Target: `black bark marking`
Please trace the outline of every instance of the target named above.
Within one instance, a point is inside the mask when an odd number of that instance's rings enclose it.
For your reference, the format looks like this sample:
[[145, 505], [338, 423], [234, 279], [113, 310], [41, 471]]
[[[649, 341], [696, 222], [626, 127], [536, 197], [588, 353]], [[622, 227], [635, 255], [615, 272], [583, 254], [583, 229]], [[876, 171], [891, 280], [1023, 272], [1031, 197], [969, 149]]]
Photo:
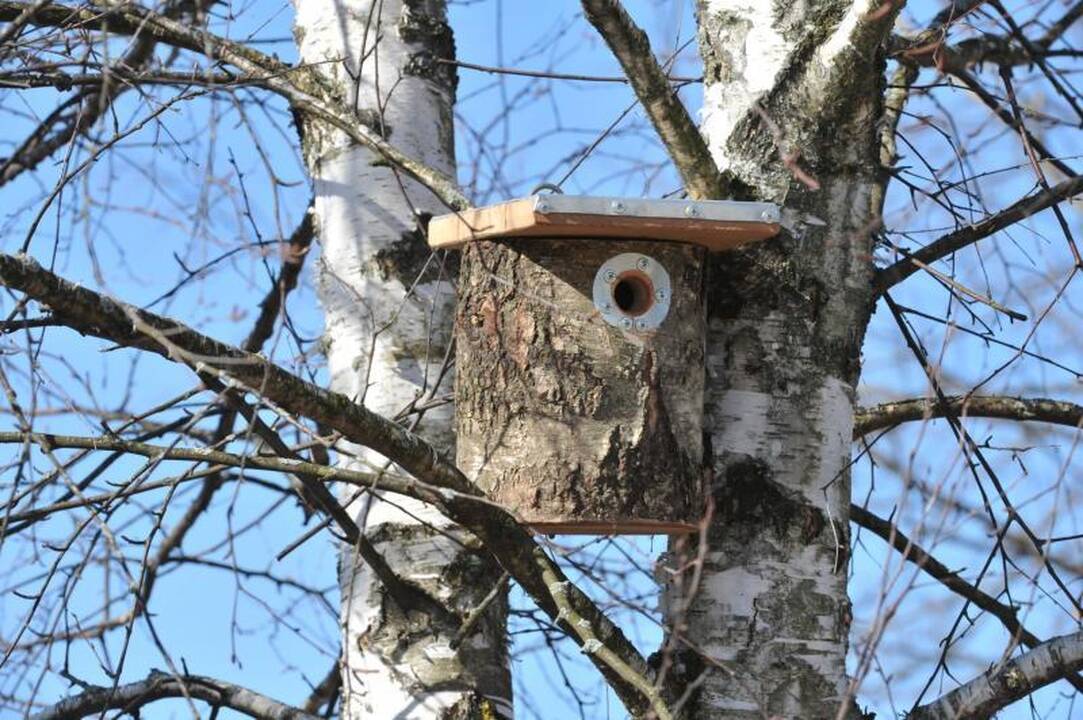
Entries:
[[741, 533], [748, 541], [770, 530], [780, 541], [795, 537], [803, 544], [811, 544], [819, 538], [827, 525], [827, 521], [820, 509], [807, 504], [772, 480], [768, 466], [760, 460], [749, 458], [730, 463], [726, 468], [724, 479], [717, 481], [713, 489], [716, 517], [713, 528], [728, 529], [728, 534]]
[[440, 12], [436, 13], [430, 0], [405, 0], [398, 27], [399, 35], [405, 42], [419, 44], [423, 49], [412, 54], [403, 67], [403, 73], [427, 79], [455, 93], [458, 81], [457, 66], [452, 62], [439, 62], [455, 60], [455, 44], [452, 30]]
[[[417, 218], [418, 224], [411, 230], [401, 233], [400, 238], [386, 247], [381, 249], [373, 255], [373, 261], [376, 265], [381, 281], [396, 280], [405, 287], [409, 288], [424, 273], [435, 278], [441, 271], [441, 263], [429, 263], [432, 252], [428, 246], [425, 229], [432, 216], [428, 213], [420, 213]], [[457, 255], [449, 255], [443, 262], [443, 271], [446, 276], [453, 277], [457, 274]]]

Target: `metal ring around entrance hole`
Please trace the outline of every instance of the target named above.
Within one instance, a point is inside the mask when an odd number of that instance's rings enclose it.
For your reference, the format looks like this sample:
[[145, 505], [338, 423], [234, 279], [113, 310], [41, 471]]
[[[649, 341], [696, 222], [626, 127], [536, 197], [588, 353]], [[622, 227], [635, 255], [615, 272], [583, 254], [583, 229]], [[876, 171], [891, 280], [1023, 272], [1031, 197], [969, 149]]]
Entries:
[[593, 285], [593, 299], [595, 307], [607, 323], [627, 331], [648, 331], [657, 329], [668, 315], [672, 296], [670, 277], [665, 268], [653, 258], [640, 253], [622, 253], [607, 260], [596, 272]]

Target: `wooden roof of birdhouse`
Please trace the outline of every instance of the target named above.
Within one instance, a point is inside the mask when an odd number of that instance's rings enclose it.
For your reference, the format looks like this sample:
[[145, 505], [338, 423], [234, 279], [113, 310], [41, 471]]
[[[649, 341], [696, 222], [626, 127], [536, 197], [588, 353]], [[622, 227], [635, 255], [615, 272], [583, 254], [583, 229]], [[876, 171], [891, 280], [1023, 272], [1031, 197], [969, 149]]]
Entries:
[[731, 250], [747, 243], [772, 237], [779, 232], [782, 213], [776, 204], [754, 202], [596, 197], [555, 194], [537, 195], [432, 218], [428, 228], [428, 243], [433, 249], [456, 249], [473, 240], [538, 237], [647, 239], [680, 242], [700, 245], [712, 251]]

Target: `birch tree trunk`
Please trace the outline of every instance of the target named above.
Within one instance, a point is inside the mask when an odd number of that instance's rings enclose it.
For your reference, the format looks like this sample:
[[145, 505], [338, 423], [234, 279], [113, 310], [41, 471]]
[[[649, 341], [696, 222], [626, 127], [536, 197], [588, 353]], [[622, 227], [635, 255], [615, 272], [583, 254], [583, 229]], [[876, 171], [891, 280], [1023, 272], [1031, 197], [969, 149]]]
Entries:
[[[309, 121], [303, 129], [305, 158], [314, 182], [316, 219], [320, 243], [319, 292], [326, 316], [326, 350], [332, 386], [386, 417], [399, 417], [446, 453], [453, 453], [452, 407], [439, 401], [451, 393], [449, 358], [450, 325], [454, 311], [454, 269], [445, 258], [431, 255], [422, 232], [429, 216], [445, 211], [432, 194], [329, 126]], [[454, 177], [452, 108], [456, 79], [454, 67], [435, 60], [454, 58], [454, 46], [443, 0], [322, 0], [296, 3], [296, 34], [302, 58], [359, 118], [399, 149], [430, 166]], [[343, 718], [436, 718], [511, 717], [511, 697], [504, 632], [504, 597], [497, 598], [472, 635], [455, 648], [453, 626], [417, 608], [403, 607], [390, 596], [358, 555], [346, 547], [341, 562], [343, 669]], [[465, 617], [492, 589], [499, 570], [477, 542], [426, 506], [400, 497], [370, 500], [367, 496], [348, 505], [368, 538], [400, 578], [426, 591], [455, 615]], [[351, 463], [369, 471], [386, 467], [384, 459], [364, 451]]]
[[715, 510], [699, 589], [688, 604], [670, 597], [669, 614], [679, 633], [695, 643], [675, 644], [680, 672], [690, 682], [701, 675], [688, 715], [695, 718], [828, 718], [854, 716], [845, 667], [851, 612], [846, 590], [847, 572], [850, 437], [861, 344], [871, 308], [871, 232], [876, 226], [881, 188], [876, 129], [882, 92], [880, 38], [895, 16], [891, 12], [875, 14], [876, 2], [747, 3], [734, 0], [700, 0], [697, 8], [705, 77], [705, 104], [701, 126], [713, 156], [738, 193], [749, 199], [773, 201], [818, 220], [750, 249], [717, 257], [708, 278], [707, 443]]

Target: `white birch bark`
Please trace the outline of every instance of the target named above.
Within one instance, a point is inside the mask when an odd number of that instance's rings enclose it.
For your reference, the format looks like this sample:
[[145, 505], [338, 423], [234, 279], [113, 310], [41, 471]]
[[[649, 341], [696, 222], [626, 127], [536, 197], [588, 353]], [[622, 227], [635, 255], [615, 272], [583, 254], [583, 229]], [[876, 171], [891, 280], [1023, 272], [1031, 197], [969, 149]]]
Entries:
[[[865, 23], [873, 3], [700, 0], [697, 8], [705, 74], [705, 103], [701, 125], [719, 168], [733, 176], [736, 190], [753, 198], [778, 202], [824, 221], [742, 252], [717, 257], [710, 277], [707, 412], [715, 511], [699, 590], [687, 608], [670, 599], [670, 619], [698, 648], [680, 651], [676, 668], [688, 683], [704, 672], [687, 714], [695, 718], [835, 718], [855, 715], [845, 668], [850, 611], [846, 589], [848, 549], [849, 455], [860, 347], [870, 308], [871, 239], [880, 184], [875, 139], [882, 67], [877, 51], [880, 25]], [[724, 664], [725, 671], [703, 661], [702, 653]], [[798, 159], [787, 167], [784, 154]]]
[[[452, 385], [445, 366], [454, 307], [453, 270], [441, 257], [431, 256], [418, 227], [419, 218], [444, 211], [430, 192], [390, 168], [368, 149], [350, 143], [343, 133], [309, 122], [304, 127], [304, 153], [312, 176], [320, 244], [319, 290], [326, 317], [326, 349], [332, 387], [390, 418], [417, 404], [450, 394]], [[342, 101], [401, 151], [454, 177], [452, 106], [456, 73], [450, 66], [435, 64], [435, 57], [453, 58], [454, 49], [443, 0], [308, 0], [296, 3], [296, 32], [301, 57], [340, 93]], [[510, 717], [511, 707], [501, 599], [457, 652], [449, 646], [454, 631], [416, 609], [397, 607], [364, 563], [346, 548], [341, 559], [344, 718], [423, 718]], [[461, 618], [482, 600], [500, 571], [476, 549], [478, 544], [429, 508], [402, 498], [350, 504], [366, 534], [399, 576], [427, 590]], [[445, 452], [453, 452], [452, 406], [445, 404], [426, 411], [417, 429]], [[366, 451], [355, 462], [369, 469], [384, 467], [383, 459]], [[418, 415], [410, 414], [401, 421], [413, 424]]]
[[967, 720], [991, 717], [1012, 703], [1049, 684], [1083, 670], [1083, 631], [1054, 638], [1014, 658], [999, 663], [982, 674], [930, 703], [916, 708], [907, 716], [909, 720]]

